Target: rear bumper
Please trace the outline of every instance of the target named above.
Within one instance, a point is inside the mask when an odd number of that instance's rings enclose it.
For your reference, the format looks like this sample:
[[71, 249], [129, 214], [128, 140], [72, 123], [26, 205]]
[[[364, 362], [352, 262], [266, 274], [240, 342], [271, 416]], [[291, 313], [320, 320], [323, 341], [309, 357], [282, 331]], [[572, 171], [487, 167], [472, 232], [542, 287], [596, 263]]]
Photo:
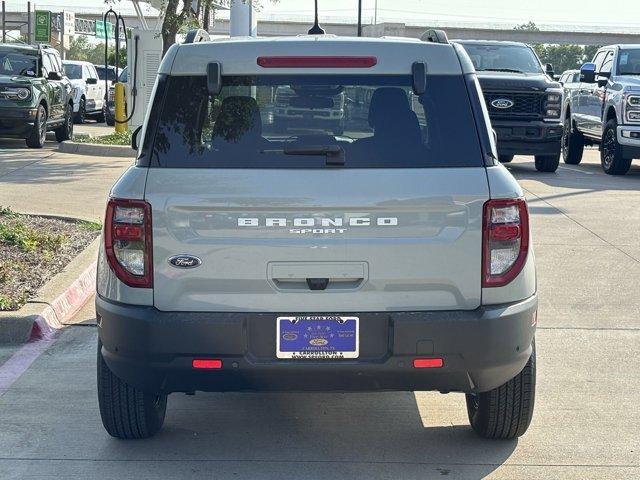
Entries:
[[[278, 360], [275, 355], [277, 313], [202, 313], [162, 312], [154, 308], [119, 304], [97, 297], [96, 306], [103, 357], [111, 370], [118, 376], [136, 387], [150, 392], [203, 391], [406, 391], [427, 390], [477, 392], [490, 390], [506, 382], [520, 372], [529, 358], [535, 330], [534, 320], [537, 307], [537, 296], [516, 303], [479, 308], [473, 311], [382, 312], [354, 314], [361, 318], [360, 337], [360, 357], [355, 360]], [[193, 358], [221, 358], [223, 365], [221, 370], [193, 370], [191, 364]], [[435, 369], [414, 369], [412, 363], [415, 358], [442, 357], [445, 366]]]
[[563, 128], [562, 122], [545, 122], [541, 121], [521, 122], [497, 120], [491, 119], [492, 125], [498, 136], [498, 152], [502, 155], [555, 155], [560, 153]]
[[29, 135], [34, 127], [34, 124], [37, 113], [37, 109], [27, 108], [2, 108], [0, 111], [0, 136], [5, 136], [25, 138]]

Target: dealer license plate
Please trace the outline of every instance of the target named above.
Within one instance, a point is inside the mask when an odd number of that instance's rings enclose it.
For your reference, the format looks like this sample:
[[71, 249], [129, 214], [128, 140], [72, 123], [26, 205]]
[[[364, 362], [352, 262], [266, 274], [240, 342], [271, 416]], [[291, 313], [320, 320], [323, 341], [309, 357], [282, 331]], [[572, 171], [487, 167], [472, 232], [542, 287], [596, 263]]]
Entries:
[[282, 359], [348, 359], [359, 358], [359, 318], [351, 316], [314, 316], [290, 316], [277, 318], [277, 336], [276, 357]]

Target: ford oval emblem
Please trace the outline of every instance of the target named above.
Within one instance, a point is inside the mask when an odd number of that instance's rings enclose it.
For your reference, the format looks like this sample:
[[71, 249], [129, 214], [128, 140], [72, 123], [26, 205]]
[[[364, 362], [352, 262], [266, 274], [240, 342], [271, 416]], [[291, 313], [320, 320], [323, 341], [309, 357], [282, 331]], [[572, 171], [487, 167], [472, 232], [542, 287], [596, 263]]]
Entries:
[[491, 103], [492, 106], [498, 109], [508, 109], [514, 106], [514, 102], [512, 100], [505, 98], [500, 98], [493, 100]]
[[195, 256], [187, 254], [179, 254], [181, 255], [176, 255], [169, 258], [168, 261], [172, 266], [179, 268], [185, 268], [185, 269], [198, 267], [202, 263], [201, 259]]

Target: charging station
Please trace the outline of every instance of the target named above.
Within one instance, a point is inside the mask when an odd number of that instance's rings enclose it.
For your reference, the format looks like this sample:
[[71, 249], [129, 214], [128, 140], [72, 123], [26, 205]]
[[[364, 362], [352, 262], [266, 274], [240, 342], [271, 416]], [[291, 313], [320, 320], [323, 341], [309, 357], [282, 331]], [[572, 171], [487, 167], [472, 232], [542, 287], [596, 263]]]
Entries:
[[[162, 57], [162, 39], [158, 31], [135, 28], [128, 31], [127, 54], [127, 61], [129, 76], [126, 92], [127, 105], [132, 107], [135, 103], [135, 109], [129, 110], [128, 115], [130, 116], [128, 124], [130, 129], [134, 130], [143, 124], [145, 113], [151, 98], [151, 94]], [[136, 89], [136, 97], [134, 100], [134, 84]]]

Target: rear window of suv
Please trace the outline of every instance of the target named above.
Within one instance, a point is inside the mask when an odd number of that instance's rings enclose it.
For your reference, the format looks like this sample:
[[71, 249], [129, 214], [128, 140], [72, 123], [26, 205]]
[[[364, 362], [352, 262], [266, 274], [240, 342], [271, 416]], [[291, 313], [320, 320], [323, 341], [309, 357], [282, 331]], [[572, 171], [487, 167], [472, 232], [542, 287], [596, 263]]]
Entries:
[[209, 95], [205, 76], [174, 76], [167, 79], [164, 98], [155, 98], [162, 103], [152, 149], [151, 166], [181, 168], [320, 168], [326, 166], [326, 158], [316, 152], [325, 147], [343, 152], [345, 168], [471, 167], [484, 165], [478, 136], [463, 76], [428, 76], [427, 92], [419, 97], [412, 92], [410, 76], [358, 75], [270, 75], [266, 76], [224, 76], [221, 94], [214, 96]]

